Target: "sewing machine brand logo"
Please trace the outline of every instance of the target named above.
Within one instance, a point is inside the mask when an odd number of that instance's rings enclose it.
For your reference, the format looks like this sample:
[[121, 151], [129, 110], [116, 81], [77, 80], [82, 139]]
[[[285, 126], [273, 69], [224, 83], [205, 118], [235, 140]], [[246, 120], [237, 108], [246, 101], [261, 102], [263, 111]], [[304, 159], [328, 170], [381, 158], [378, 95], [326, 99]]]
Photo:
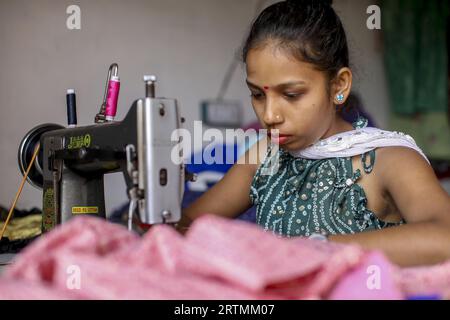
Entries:
[[92, 139], [90, 134], [87, 134], [83, 136], [77, 136], [71, 137], [69, 138], [69, 142], [67, 146], [67, 149], [79, 149], [83, 147], [89, 147], [91, 144]]

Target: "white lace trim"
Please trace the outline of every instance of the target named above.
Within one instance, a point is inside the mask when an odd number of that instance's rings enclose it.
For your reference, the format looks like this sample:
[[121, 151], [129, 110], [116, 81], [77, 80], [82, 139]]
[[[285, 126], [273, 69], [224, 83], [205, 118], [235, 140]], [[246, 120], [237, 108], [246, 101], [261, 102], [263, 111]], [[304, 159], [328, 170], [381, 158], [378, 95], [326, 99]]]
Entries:
[[425, 158], [428, 163], [430, 163], [428, 159], [421, 149], [417, 145], [412, 137], [404, 133], [393, 131], [386, 131], [375, 128], [367, 127], [338, 134], [322, 140], [307, 148], [301, 150], [288, 152], [293, 156], [301, 158], [312, 159], [323, 159], [341, 157], [349, 157], [363, 154], [377, 148], [384, 147], [400, 146], [410, 148], [415, 150]]

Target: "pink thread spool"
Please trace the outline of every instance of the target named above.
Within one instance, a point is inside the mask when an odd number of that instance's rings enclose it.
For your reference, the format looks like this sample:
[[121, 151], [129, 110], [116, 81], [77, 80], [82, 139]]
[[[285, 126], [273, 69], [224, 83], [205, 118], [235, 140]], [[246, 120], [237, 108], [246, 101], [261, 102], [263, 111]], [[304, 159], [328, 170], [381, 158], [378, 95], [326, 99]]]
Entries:
[[105, 116], [106, 121], [113, 121], [116, 115], [117, 109], [118, 98], [120, 89], [120, 80], [118, 76], [116, 76], [112, 75], [108, 85], [107, 99], [106, 100]]

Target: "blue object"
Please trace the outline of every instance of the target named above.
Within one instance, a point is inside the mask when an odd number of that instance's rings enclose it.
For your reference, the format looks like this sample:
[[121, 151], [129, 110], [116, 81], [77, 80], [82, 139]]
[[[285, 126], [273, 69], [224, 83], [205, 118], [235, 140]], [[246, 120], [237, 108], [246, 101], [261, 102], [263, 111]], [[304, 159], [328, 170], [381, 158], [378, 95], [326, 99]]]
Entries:
[[442, 300], [442, 297], [440, 295], [436, 294], [437, 295], [416, 295], [407, 297], [407, 300]]
[[[187, 163], [186, 168], [188, 172], [197, 174], [197, 188], [194, 190], [189, 186], [193, 183], [188, 181], [185, 186], [186, 191], [200, 191], [204, 192], [210, 188], [221, 179], [237, 160], [238, 156], [238, 145], [226, 145], [224, 144], [220, 146], [214, 146], [210, 153], [212, 158], [215, 160], [214, 163], [207, 163], [204, 156], [205, 149], [192, 154]], [[231, 163], [226, 163], [229, 156]], [[203, 186], [199, 186], [199, 184], [203, 184]]]
[[[203, 172], [205, 175], [216, 172], [221, 174], [222, 178], [238, 159], [239, 153], [238, 146], [237, 144], [231, 145], [226, 145], [224, 144], [215, 148], [211, 153], [212, 157], [216, 156], [216, 150], [219, 150], [221, 154], [217, 155], [218, 159], [217, 163], [209, 164], [205, 163], [203, 155], [205, 148], [200, 152], [193, 154], [192, 155], [189, 162], [186, 166], [186, 168], [189, 172], [197, 174], [200, 181]], [[183, 209], [188, 206], [215, 184], [219, 181], [217, 180], [206, 181], [205, 188], [200, 192], [196, 190], [192, 190], [189, 186], [190, 183], [186, 183], [186, 186], [182, 204]], [[256, 222], [256, 210], [254, 206], [240, 215], [237, 219], [252, 222]], [[226, 163], [227, 155], [233, 160], [233, 163]], [[198, 160], [201, 159], [201, 163], [195, 163], [195, 160]]]

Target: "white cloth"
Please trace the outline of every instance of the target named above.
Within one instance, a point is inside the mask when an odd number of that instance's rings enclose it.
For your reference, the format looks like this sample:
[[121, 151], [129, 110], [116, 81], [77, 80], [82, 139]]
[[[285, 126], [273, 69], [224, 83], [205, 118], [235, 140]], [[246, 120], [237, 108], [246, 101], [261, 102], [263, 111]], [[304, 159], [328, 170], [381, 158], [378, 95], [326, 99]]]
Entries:
[[426, 159], [427, 162], [430, 163], [423, 151], [419, 148], [412, 137], [404, 133], [392, 131], [385, 131], [377, 128], [367, 127], [365, 128], [357, 129], [341, 133], [319, 141], [311, 146], [301, 150], [288, 152], [293, 156], [301, 158], [312, 159], [324, 159], [342, 157], [350, 157], [363, 154], [380, 147], [390, 147], [397, 146], [410, 148], [415, 150]]

